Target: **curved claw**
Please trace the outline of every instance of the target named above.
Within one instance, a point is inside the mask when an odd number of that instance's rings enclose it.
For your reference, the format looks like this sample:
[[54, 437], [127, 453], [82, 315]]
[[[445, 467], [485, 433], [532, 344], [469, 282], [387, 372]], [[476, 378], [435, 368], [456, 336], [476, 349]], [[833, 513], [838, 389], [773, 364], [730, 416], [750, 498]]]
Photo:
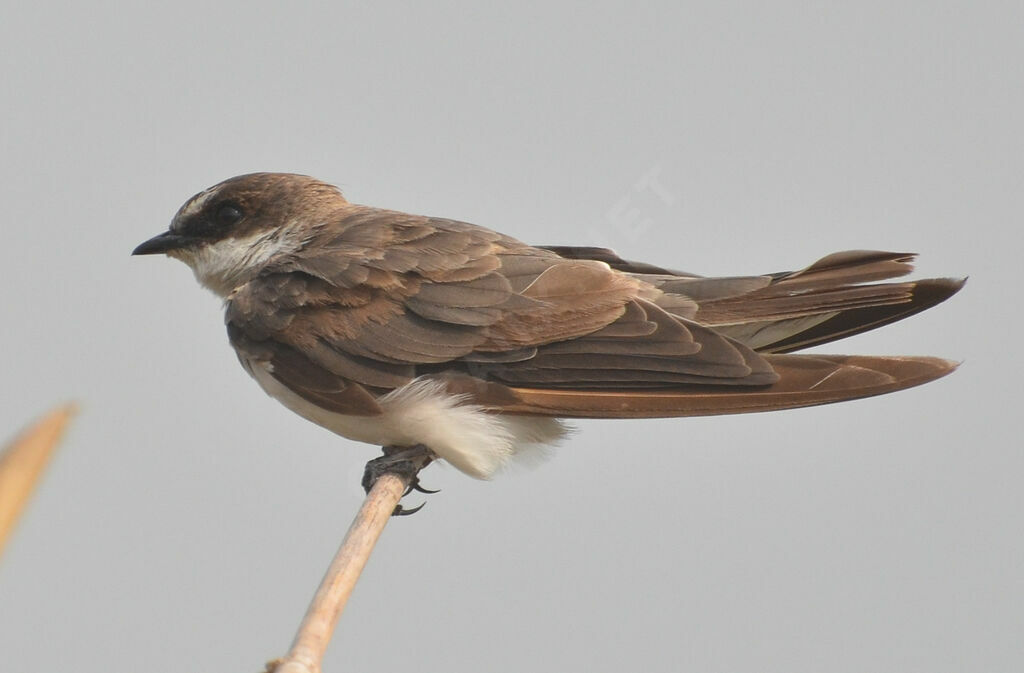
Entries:
[[419, 511], [424, 507], [426, 503], [422, 503], [422, 504], [414, 508], [408, 509], [402, 507], [402, 505], [397, 505], [392, 513], [392, 516], [408, 516], [414, 514]]
[[403, 498], [415, 491], [426, 494], [434, 494], [439, 493], [442, 489], [432, 490], [423, 488], [417, 479], [408, 485], [402, 496]]

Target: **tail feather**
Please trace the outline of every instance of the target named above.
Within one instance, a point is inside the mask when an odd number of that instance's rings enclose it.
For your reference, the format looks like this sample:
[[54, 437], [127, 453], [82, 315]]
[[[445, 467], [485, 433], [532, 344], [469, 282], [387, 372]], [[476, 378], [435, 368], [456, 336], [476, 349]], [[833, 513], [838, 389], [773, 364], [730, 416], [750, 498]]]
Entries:
[[910, 300], [905, 303], [867, 307], [845, 310], [810, 328], [758, 350], [769, 353], [787, 353], [833, 341], [864, 332], [898, 321], [927, 309], [949, 298], [963, 287], [967, 279], [944, 278], [923, 280], [914, 282]]
[[[763, 353], [786, 353], [823, 344], [883, 326], [910, 316], [938, 304], [958, 292], [966, 280], [949, 278], [885, 283], [875, 282], [906, 275], [913, 269], [914, 254], [859, 250], [830, 254], [800, 271], [769, 274], [770, 283], [752, 291], [717, 297], [700, 303], [695, 319]], [[685, 284], [673, 283], [673, 288], [683, 288]], [[728, 286], [737, 286], [734, 280]]]
[[830, 254], [822, 258], [800, 271], [771, 274], [777, 281], [774, 287], [779, 288], [786, 287], [788, 292], [803, 287], [828, 285], [864, 283], [899, 277], [913, 272], [913, 262], [916, 258], [916, 254], [868, 250], [849, 250]]
[[912, 253], [865, 250], [842, 251], [828, 255], [800, 270], [740, 277], [706, 277], [622, 259], [611, 250], [595, 248], [549, 247], [563, 257], [602, 261], [657, 288], [662, 293], [652, 301], [675, 316], [701, 323], [762, 353], [785, 353], [826, 343], [892, 323], [931, 307], [956, 293], [965, 284], [963, 279], [939, 279], [886, 283], [878, 282], [903, 276], [911, 272], [916, 255]]

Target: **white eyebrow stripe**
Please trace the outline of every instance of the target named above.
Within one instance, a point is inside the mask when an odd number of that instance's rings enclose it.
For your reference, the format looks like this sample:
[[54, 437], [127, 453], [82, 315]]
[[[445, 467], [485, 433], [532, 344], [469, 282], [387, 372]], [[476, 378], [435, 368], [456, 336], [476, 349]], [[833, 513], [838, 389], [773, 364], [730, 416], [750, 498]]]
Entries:
[[183, 221], [192, 216], [202, 211], [217, 191], [216, 189], [211, 188], [196, 195], [191, 199], [181, 208], [172, 225], [172, 230], [177, 228], [173, 225], [178, 225]]

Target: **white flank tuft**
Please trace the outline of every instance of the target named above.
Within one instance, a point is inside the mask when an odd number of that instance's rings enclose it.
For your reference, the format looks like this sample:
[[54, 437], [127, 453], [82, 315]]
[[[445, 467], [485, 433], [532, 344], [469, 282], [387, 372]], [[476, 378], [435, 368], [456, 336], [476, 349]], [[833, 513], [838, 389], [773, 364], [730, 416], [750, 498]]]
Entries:
[[445, 383], [425, 378], [417, 379], [377, 399], [384, 413], [377, 416], [354, 416], [330, 412], [302, 398], [274, 378], [266, 363], [249, 362], [247, 368], [267, 393], [301, 416], [335, 433], [353, 440], [384, 446], [410, 447], [419, 444], [427, 446], [439, 457], [470, 476], [481, 479], [489, 479], [516, 457], [535, 457], [542, 454], [541, 446], [555, 444], [567, 435], [568, 427], [556, 418], [506, 415], [487, 411], [483, 406], [466, 403], [466, 396], [448, 394]]
[[556, 442], [564, 437], [567, 431], [563, 423], [554, 418], [513, 416], [491, 413], [481, 406], [465, 403], [466, 395], [449, 395], [443, 382], [428, 379], [417, 379], [379, 399], [386, 416], [398, 418], [405, 440], [396, 445], [423, 444], [462, 472], [481, 479], [490, 478], [523, 449]]

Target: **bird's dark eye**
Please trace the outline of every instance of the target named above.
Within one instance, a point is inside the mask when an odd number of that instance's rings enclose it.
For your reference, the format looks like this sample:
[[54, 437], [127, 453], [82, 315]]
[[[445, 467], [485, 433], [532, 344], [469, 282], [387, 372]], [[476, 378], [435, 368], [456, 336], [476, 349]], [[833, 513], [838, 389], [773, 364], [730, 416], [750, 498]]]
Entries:
[[243, 219], [244, 214], [240, 207], [232, 203], [221, 204], [217, 209], [215, 214], [217, 224], [226, 227], [232, 226]]

